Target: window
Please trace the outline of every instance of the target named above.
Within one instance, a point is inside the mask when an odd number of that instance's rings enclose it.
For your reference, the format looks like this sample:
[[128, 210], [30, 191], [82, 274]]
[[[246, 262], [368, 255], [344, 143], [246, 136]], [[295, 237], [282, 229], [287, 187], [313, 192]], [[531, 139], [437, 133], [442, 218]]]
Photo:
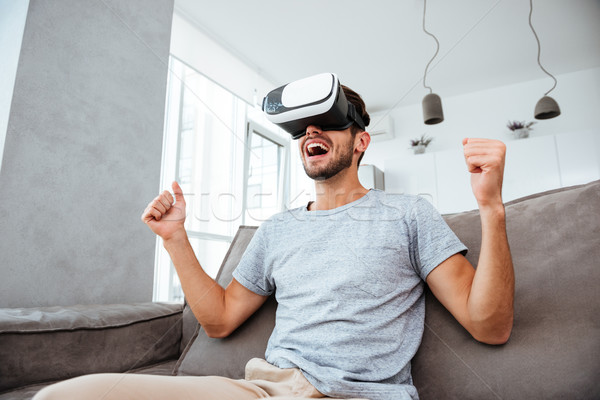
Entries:
[[[237, 97], [175, 58], [171, 57], [170, 64], [163, 158], [162, 188], [170, 188], [170, 182], [176, 180], [180, 183], [186, 200], [187, 208], [185, 227], [192, 246], [204, 270], [211, 276], [215, 276], [239, 225], [258, 225], [273, 214], [282, 210], [288, 197], [287, 179], [289, 160], [289, 138], [273, 126], [260, 119], [262, 114]], [[180, 283], [169, 256], [158, 237], [157, 248], [154, 299], [158, 301], [183, 301], [183, 296]]]
[[243, 223], [249, 225], [258, 225], [275, 213], [283, 209], [287, 199], [285, 195], [287, 181], [287, 160], [289, 156], [284, 139], [268, 132], [254, 123], [249, 123], [247, 134], [248, 151], [246, 157], [245, 211]]

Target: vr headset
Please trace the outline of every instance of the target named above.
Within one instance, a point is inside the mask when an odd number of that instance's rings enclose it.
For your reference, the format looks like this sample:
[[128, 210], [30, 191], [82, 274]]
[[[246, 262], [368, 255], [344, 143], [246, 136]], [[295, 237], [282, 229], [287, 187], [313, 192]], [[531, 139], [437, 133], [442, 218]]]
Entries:
[[323, 73], [286, 84], [269, 92], [263, 100], [262, 109], [266, 114], [268, 120], [277, 125], [292, 135], [292, 139], [298, 139], [305, 135], [308, 125], [314, 125], [323, 130], [343, 130], [355, 123], [365, 130], [365, 124], [352, 103], [348, 102], [336, 75], [331, 73]]

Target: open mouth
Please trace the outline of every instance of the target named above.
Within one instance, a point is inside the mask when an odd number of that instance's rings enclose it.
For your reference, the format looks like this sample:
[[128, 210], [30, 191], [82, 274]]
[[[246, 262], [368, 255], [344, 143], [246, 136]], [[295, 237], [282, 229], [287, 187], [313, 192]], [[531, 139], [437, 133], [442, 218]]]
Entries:
[[314, 142], [312, 143], [311, 143], [306, 147], [306, 151], [309, 157], [318, 156], [326, 154], [329, 152], [329, 147], [323, 143], [319, 142]]

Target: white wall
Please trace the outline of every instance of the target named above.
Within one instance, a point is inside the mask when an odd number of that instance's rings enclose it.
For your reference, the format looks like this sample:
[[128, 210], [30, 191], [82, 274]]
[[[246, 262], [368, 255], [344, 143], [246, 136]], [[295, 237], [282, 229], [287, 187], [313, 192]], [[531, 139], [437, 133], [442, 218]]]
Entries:
[[178, 58], [198, 71], [250, 104], [261, 102], [266, 93], [274, 88], [275, 84], [262, 77], [259, 72], [251, 68], [242, 60], [228, 51], [219, 43], [201, 31], [201, 27], [193, 21], [182, 15], [176, 10], [173, 17], [173, 24], [171, 40], [171, 54]]
[[0, 0], [0, 53], [2, 56], [0, 58], [0, 168], [1, 168], [4, 149], [4, 144], [7, 130], [16, 74], [23, 35], [29, 2], [29, 0]]
[[[499, 139], [506, 142], [513, 140], [506, 126], [507, 120], [523, 120], [532, 121], [535, 104], [552, 85], [550, 77], [538, 80], [452, 97], [445, 97], [441, 92], [445, 119], [441, 124], [430, 126], [424, 125], [422, 121], [422, 110], [420, 104], [399, 108], [391, 112], [394, 123], [395, 138], [391, 140], [371, 143], [362, 163], [375, 165], [383, 170], [385, 160], [411, 154], [409, 140], [420, 136], [424, 133], [435, 138], [426, 151], [432, 152], [461, 147], [461, 140], [465, 137], [481, 137]], [[538, 122], [533, 126], [532, 137], [579, 131], [599, 130], [598, 116], [600, 112], [600, 68], [596, 68], [557, 76], [559, 86], [549, 95], [558, 101], [562, 113], [558, 118]], [[369, 128], [373, 128], [379, 122], [374, 119]]]
[[[600, 129], [597, 118], [600, 107], [600, 68], [596, 68], [557, 76], [558, 88], [550, 94], [560, 105], [562, 113], [558, 118], [537, 122], [527, 142], [518, 141], [511, 136], [506, 126], [508, 120], [532, 121], [535, 104], [552, 83], [548, 78], [447, 98], [441, 93], [445, 117], [445, 121], [439, 125], [427, 126], [422, 123], [421, 104], [395, 109], [391, 113], [394, 123], [395, 139], [373, 142], [366, 153], [362, 163], [375, 165], [384, 170], [386, 190], [425, 193], [429, 194], [433, 203], [443, 212], [454, 212], [473, 208], [476, 204], [469, 193], [468, 174], [461, 158], [462, 147], [461, 142], [464, 137], [481, 137], [498, 139], [507, 143], [507, 163], [505, 171], [505, 201], [543, 190], [585, 182], [600, 178]], [[425, 155], [413, 156], [408, 140], [418, 137], [424, 133], [434, 138]], [[452, 189], [454, 193], [452, 201], [441, 199]], [[379, 122], [374, 118], [372, 127]]]
[[[394, 109], [389, 113], [394, 123], [394, 139], [372, 142], [362, 162], [376, 166], [385, 172], [386, 187], [399, 188], [398, 182], [392, 181], [399, 171], [385, 171], [386, 163], [398, 167], [407, 163], [393, 161], [407, 158], [410, 164], [414, 159], [408, 141], [425, 133], [435, 138], [428, 149], [428, 153], [436, 153], [438, 166], [427, 166], [424, 160], [418, 160], [422, 167], [432, 171], [443, 169], [445, 161], [459, 168], [460, 162], [455, 160], [456, 153], [461, 151], [461, 142], [463, 137], [482, 137], [499, 139], [508, 142], [513, 141], [506, 126], [508, 120], [534, 120], [533, 114], [536, 103], [551, 86], [553, 81], [540, 71], [540, 79], [447, 98], [441, 93], [446, 121], [439, 125], [427, 126], [423, 124], [421, 104]], [[173, 21], [171, 53], [219, 84], [250, 103], [255, 103], [276, 85], [261, 76], [260, 72], [230, 52], [208, 34], [202, 31], [200, 26], [186, 16], [176, 12]], [[563, 114], [555, 119], [536, 122], [531, 138], [560, 135], [571, 131], [586, 136], [600, 134], [595, 116], [600, 108], [600, 67], [557, 76], [558, 86], [550, 95], [558, 101]], [[292, 204], [302, 203], [312, 195], [312, 184], [305, 176], [300, 164], [292, 164], [293, 183]], [[385, 114], [380, 113], [372, 119], [370, 129], [377, 129], [380, 116]], [[468, 175], [465, 168], [460, 184], [468, 189]], [[554, 147], [563, 145], [567, 140], [562, 135], [560, 139], [552, 139]], [[425, 181], [418, 184], [424, 187], [437, 187], [439, 182]], [[470, 209], [475, 203], [469, 198], [461, 208]], [[444, 179], [449, 180], [453, 169], [444, 171]], [[443, 192], [444, 187], [453, 183], [444, 181], [439, 188]], [[506, 156], [509, 161], [515, 163], [514, 158], [517, 154]], [[560, 181], [560, 177], [553, 176], [552, 181]], [[412, 172], [409, 168], [403, 176]], [[511, 192], [522, 193], [520, 189]], [[559, 153], [556, 149], [556, 161]], [[581, 176], [590, 176], [584, 172]], [[572, 175], [572, 168], [567, 172]], [[451, 206], [456, 207], [457, 201]]]

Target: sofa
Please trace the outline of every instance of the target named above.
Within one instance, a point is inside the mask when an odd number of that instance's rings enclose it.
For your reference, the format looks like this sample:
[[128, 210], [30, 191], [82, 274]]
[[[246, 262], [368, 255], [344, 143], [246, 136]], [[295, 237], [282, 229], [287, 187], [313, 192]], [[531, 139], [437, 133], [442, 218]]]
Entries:
[[[600, 393], [600, 180], [588, 184], [549, 191], [506, 203], [507, 229], [516, 275], [515, 319], [513, 332], [508, 342], [500, 347], [475, 342], [427, 290], [425, 330], [421, 346], [412, 363], [412, 377], [422, 399], [599, 399]], [[171, 375], [221, 375], [241, 379], [247, 359], [263, 356], [267, 340], [274, 325], [276, 302], [272, 296], [264, 306], [229, 337], [217, 340], [207, 337], [186, 305], [155, 303], [15, 309], [0, 309], [0, 399], [28, 399], [47, 384], [83, 374], [99, 372], [120, 372]], [[467, 257], [475, 266], [478, 258], [481, 231], [478, 210], [443, 216], [449, 225], [470, 249]], [[256, 228], [242, 226], [236, 235], [218, 273], [217, 280], [223, 287], [229, 283], [234, 269]]]

